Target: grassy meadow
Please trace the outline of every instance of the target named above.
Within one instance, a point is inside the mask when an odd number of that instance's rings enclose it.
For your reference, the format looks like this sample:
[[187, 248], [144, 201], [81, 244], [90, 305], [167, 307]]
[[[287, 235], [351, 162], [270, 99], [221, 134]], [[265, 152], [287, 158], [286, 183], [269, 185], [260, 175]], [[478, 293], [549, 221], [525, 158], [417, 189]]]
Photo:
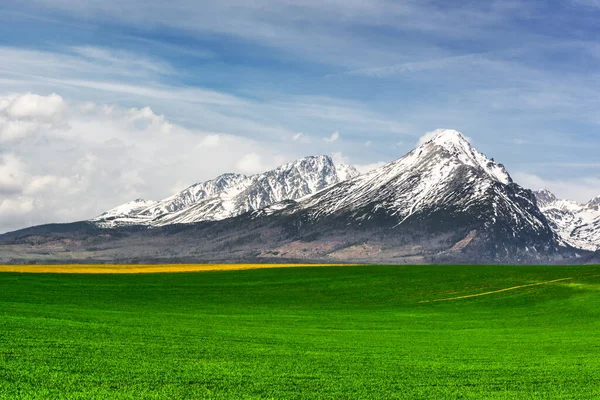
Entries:
[[31, 399], [150, 399], [155, 398], [284, 399], [600, 399], [600, 266], [515, 267], [511, 266], [350, 266], [313, 268], [278, 268], [223, 271], [140, 274], [58, 274], [0, 273], [0, 398]]

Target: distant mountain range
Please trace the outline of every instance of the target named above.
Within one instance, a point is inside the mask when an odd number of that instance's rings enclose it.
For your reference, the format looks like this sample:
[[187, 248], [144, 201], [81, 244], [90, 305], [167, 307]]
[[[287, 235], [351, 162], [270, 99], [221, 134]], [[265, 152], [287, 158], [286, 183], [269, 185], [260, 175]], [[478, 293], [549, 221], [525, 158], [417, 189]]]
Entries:
[[595, 251], [600, 249], [600, 196], [597, 197], [584, 204], [569, 200], [557, 199], [556, 196], [547, 190], [534, 192], [538, 200], [538, 205], [549, 221], [552, 228], [561, 238], [565, 243], [577, 248]]
[[225, 174], [213, 180], [194, 185], [175, 195], [161, 201], [136, 200], [117, 207], [89, 221], [33, 227], [0, 236], [0, 262], [84, 261], [128, 262], [149, 261], [267, 261], [425, 263], [557, 263], [582, 262], [593, 259], [593, 251], [600, 249], [600, 198], [581, 204], [558, 199], [547, 191], [533, 192], [515, 184], [503, 166], [474, 149], [459, 131], [438, 130], [431, 139], [401, 158], [362, 175], [350, 166], [337, 165], [327, 156], [307, 157], [259, 175]]
[[97, 226], [111, 228], [132, 225], [161, 226], [174, 224], [221, 220], [266, 207], [285, 200], [296, 200], [350, 178], [358, 176], [359, 172], [353, 167], [341, 164], [336, 165], [329, 156], [320, 156], [316, 157], [306, 157], [264, 173], [249, 176], [238, 174], [228, 173], [206, 182], [196, 184], [172, 196], [160, 201], [151, 201], [138, 199], [110, 210], [91, 220]]

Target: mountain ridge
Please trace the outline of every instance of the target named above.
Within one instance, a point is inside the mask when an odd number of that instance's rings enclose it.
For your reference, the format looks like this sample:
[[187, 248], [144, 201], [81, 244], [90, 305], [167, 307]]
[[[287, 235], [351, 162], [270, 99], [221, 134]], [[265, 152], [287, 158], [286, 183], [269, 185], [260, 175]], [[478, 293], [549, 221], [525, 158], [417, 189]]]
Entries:
[[[33, 260], [77, 259], [135, 262], [142, 260], [182, 260], [198, 262], [273, 261], [289, 260], [319, 262], [412, 263], [542, 263], [567, 262], [590, 253], [573, 247], [552, 229], [549, 220], [541, 210], [534, 192], [515, 184], [503, 165], [477, 151], [461, 133], [453, 130], [438, 130], [425, 142], [402, 157], [364, 174], [341, 180], [342, 176], [328, 174], [312, 181], [310, 193], [299, 196], [307, 190], [293, 191], [299, 186], [286, 180], [279, 181], [269, 174], [257, 174], [258, 185], [247, 191], [247, 185], [235, 186], [246, 177], [234, 174], [224, 175], [207, 186], [191, 186], [185, 196], [168, 198], [167, 206], [179, 207], [172, 199], [192, 200], [201, 190], [215, 194], [225, 187], [235, 188], [226, 197], [235, 210], [246, 210], [222, 219], [208, 219], [183, 224], [179, 212], [193, 212], [220, 209], [223, 199], [218, 196], [200, 196], [207, 201], [194, 202], [165, 215], [176, 219], [162, 219], [160, 224], [133, 224], [108, 227], [93, 221], [69, 226], [37, 227], [0, 236], [0, 258], [7, 262], [26, 257]], [[262, 183], [290, 183], [285, 194], [296, 193], [297, 198], [259, 200], [265, 199]], [[123, 210], [151, 210], [143, 200], [123, 206]], [[325, 162], [310, 171], [330, 171], [330, 158]], [[322, 182], [322, 188], [314, 182]]]
[[537, 198], [540, 209], [548, 219], [555, 232], [561, 237], [563, 241], [571, 246], [591, 251], [595, 251], [600, 250], [600, 196], [595, 197], [586, 203], [581, 203], [570, 200], [560, 199], [547, 189], [534, 192]]
[[108, 228], [133, 225], [162, 226], [177, 223], [190, 223], [225, 219], [262, 208], [281, 201], [300, 198], [352, 177], [360, 174], [354, 167], [341, 164], [335, 164], [330, 156], [307, 156], [260, 174], [249, 175], [226, 173], [207, 181], [194, 184], [179, 192], [160, 201], [151, 201], [138, 199], [116, 207], [90, 220], [99, 226]]

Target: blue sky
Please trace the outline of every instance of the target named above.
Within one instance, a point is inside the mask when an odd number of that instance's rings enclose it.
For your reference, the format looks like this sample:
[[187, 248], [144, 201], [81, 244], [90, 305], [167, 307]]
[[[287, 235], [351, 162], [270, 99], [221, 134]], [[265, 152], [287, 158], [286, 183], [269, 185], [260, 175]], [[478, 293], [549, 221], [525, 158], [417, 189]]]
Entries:
[[[584, 201], [600, 193], [600, 138], [597, 133], [600, 122], [600, 27], [600, 0], [530, 1], [469, 1], [257, 0], [209, 2], [181, 0], [161, 1], [54, 0], [20, 1], [4, 0], [0, 6], [0, 231], [35, 223], [86, 218], [135, 197], [158, 199], [188, 185], [230, 171], [253, 173], [305, 155], [328, 154], [364, 169], [403, 156], [427, 132], [441, 127], [462, 130], [479, 150], [504, 163], [517, 182], [534, 189], [547, 187], [563, 197]], [[13, 105], [18, 100], [25, 111], [17, 115]]]

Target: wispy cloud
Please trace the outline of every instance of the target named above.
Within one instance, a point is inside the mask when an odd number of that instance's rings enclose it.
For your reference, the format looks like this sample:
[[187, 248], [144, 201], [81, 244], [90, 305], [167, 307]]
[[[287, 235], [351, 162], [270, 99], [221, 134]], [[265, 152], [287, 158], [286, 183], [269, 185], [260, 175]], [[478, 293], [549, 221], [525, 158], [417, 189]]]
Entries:
[[344, 72], [339, 74], [329, 75], [325, 77], [331, 77], [345, 75], [353, 75], [370, 77], [375, 78], [383, 78], [395, 75], [414, 72], [444, 69], [459, 63], [470, 62], [484, 61], [486, 53], [473, 53], [457, 56], [446, 57], [430, 60], [418, 62], [409, 62], [388, 66], [357, 69]]
[[154, 60], [142, 57], [138, 54], [134, 55], [129, 52], [89, 46], [76, 46], [69, 49], [74, 53], [82, 57], [82, 59], [90, 61], [94, 66], [103, 68], [107, 67], [116, 69], [120, 71], [126, 70], [133, 71], [145, 71], [153, 73], [165, 75], [174, 73], [173, 68], [167, 63], [161, 60]]
[[[515, 15], [526, 16], [535, 14], [530, 11], [533, 7], [515, 2], [497, 1], [473, 3], [469, 6], [451, 7], [436, 2], [379, 0], [366, 2], [333, 0], [323, 1], [309, 1], [291, 0], [283, 2], [274, 0], [204, 2], [200, 8], [197, 2], [189, 0], [173, 0], [168, 5], [159, 1], [123, 0], [117, 3], [108, 1], [67, 2], [60, 0], [29, 0], [38, 15], [45, 9], [48, 13], [57, 12], [85, 18], [88, 23], [102, 22], [108, 19], [135, 26], [141, 30], [151, 30], [164, 26], [194, 35], [203, 34], [221, 35], [275, 48], [287, 56], [305, 58], [337, 65], [363, 67], [370, 65], [390, 65], [410, 61], [407, 53], [393, 50], [400, 44], [404, 50], [410, 46], [413, 56], [425, 55], [423, 41], [413, 39], [435, 35], [448, 38], [476, 38], [489, 37], [492, 29], [508, 29], [501, 25]], [[398, 33], [393, 40], [382, 41], [364, 34], [364, 30], [376, 28]]]
[[335, 142], [340, 138], [340, 136], [339, 132], [335, 131], [337, 132], [333, 132], [329, 137], [324, 138], [324, 142], [325, 141], [330, 143]]

